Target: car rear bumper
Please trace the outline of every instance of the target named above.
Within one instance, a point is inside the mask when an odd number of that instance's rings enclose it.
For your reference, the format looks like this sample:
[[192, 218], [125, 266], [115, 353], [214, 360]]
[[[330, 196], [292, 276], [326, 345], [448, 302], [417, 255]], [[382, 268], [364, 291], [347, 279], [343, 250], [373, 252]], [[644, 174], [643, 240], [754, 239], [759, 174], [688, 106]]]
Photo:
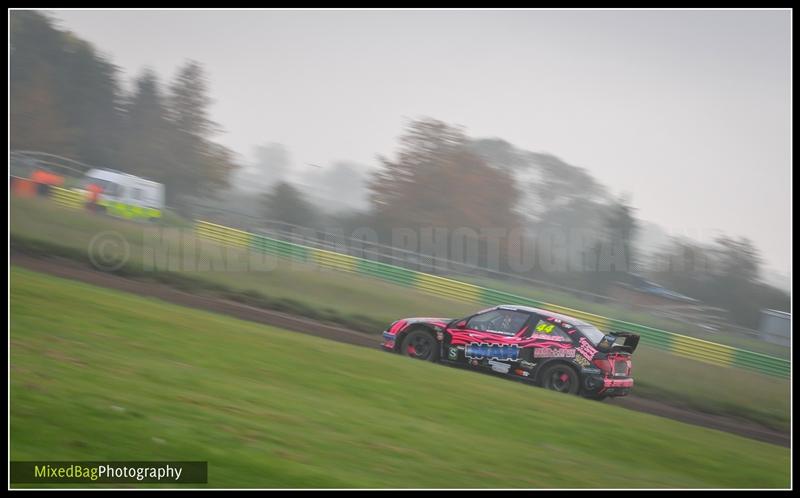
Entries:
[[604, 388], [632, 388], [634, 383], [633, 378], [604, 378], [603, 382]]
[[591, 396], [627, 396], [635, 383], [632, 377], [615, 376], [591, 375], [584, 378], [584, 393]]
[[633, 378], [607, 377], [603, 379], [603, 386], [598, 394], [615, 397], [628, 395], [633, 387], [634, 383]]

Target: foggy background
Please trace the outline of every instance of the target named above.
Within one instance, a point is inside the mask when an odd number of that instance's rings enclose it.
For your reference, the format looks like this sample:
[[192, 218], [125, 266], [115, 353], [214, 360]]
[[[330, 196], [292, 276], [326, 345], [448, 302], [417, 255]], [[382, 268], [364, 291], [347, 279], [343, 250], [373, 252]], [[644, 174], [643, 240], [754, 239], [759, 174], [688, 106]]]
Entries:
[[[209, 72], [213, 117], [227, 132], [218, 139], [252, 164], [271, 143], [282, 144], [286, 154], [279, 171], [287, 179], [315, 186], [314, 178], [340, 161], [361, 173], [377, 167], [376, 155], [390, 153], [407, 119], [427, 116], [465, 126], [472, 137], [499, 137], [523, 149], [549, 152], [590, 172], [617, 193], [629, 193], [639, 216], [657, 241], [661, 231], [708, 241], [720, 230], [754, 239], [764, 258], [765, 276], [785, 286], [791, 269], [789, 254], [790, 188], [790, 17], [787, 11], [449, 11], [427, 12], [399, 11], [243, 11], [58, 11], [53, 14], [66, 27], [95, 44], [121, 68], [125, 83], [148, 66], [167, 79], [186, 58], [200, 61]], [[363, 207], [365, 202], [353, 201], [349, 207]]]
[[[392, 255], [387, 262], [455, 276], [485, 276], [566, 291], [587, 301], [622, 301], [631, 290], [658, 295], [681, 308], [677, 318], [690, 324], [706, 318], [755, 330], [763, 309], [789, 310], [790, 257], [789, 14], [784, 11], [73, 11], [14, 11], [11, 16], [11, 149], [54, 153], [95, 166], [117, 169], [164, 183], [167, 205], [185, 225], [198, 218], [249, 231], [309, 229], [348, 235], [367, 227]], [[432, 227], [445, 231], [445, 245], [427, 244], [421, 234]], [[433, 257], [455, 262], [431, 268], [418, 266]], [[485, 229], [505, 231], [497, 246]], [[415, 230], [413, 237], [398, 238], [398, 229]], [[475, 250], [459, 250], [463, 241]]]

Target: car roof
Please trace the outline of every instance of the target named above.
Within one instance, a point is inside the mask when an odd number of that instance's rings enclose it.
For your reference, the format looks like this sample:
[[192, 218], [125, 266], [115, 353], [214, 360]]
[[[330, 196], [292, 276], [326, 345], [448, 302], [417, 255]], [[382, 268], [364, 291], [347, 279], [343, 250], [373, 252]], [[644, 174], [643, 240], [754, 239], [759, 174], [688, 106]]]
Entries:
[[539, 308], [517, 305], [500, 305], [495, 307], [495, 309], [506, 309], [516, 311], [521, 311], [533, 313], [555, 318], [568, 323], [574, 326], [580, 325], [587, 326], [591, 326], [588, 322], [566, 315], [562, 314]]

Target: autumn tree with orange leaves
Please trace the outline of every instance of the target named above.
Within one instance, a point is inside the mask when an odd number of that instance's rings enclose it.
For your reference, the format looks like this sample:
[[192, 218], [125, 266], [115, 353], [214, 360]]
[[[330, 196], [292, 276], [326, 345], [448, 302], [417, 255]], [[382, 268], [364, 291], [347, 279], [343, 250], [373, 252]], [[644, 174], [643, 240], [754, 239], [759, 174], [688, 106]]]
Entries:
[[381, 156], [382, 168], [373, 176], [369, 185], [372, 205], [381, 225], [391, 227], [419, 227], [426, 226], [452, 228], [467, 227], [479, 231], [483, 229], [516, 226], [518, 220], [514, 210], [519, 194], [513, 179], [508, 172], [488, 165], [482, 157], [470, 149], [468, 138], [461, 129], [433, 119], [411, 121], [400, 141], [400, 146], [394, 161]]

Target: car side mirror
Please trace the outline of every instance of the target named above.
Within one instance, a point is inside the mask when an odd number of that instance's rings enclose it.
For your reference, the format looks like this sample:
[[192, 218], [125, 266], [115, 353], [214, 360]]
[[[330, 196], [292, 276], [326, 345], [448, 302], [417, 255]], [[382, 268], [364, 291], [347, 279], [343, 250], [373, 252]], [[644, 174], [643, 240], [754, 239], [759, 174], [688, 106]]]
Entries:
[[461, 320], [455, 324], [455, 328], [458, 329], [462, 329], [466, 328], [467, 322], [467, 320]]

